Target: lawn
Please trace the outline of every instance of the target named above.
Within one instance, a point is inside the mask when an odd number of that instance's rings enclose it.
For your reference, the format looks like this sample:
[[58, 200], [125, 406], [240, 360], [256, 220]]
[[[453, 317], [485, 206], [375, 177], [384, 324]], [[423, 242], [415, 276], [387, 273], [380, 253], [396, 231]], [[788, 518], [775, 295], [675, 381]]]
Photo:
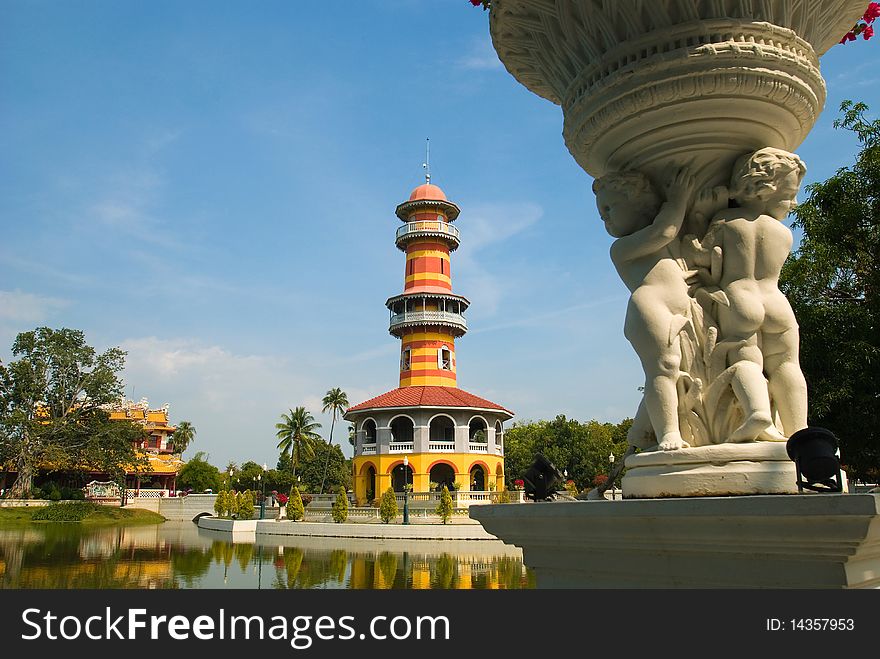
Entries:
[[33, 524], [56, 523], [78, 523], [86, 525], [136, 525], [157, 524], [165, 521], [164, 517], [150, 511], [135, 509], [124, 509], [114, 506], [106, 506], [82, 502], [52, 504], [46, 507], [34, 507], [0, 508], [0, 528]]

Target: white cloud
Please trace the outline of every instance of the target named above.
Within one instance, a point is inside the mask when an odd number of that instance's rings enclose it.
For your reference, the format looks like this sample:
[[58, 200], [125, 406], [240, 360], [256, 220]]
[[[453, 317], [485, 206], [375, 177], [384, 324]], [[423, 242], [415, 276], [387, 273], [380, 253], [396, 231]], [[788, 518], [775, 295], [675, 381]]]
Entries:
[[[127, 396], [135, 400], [146, 396], [153, 407], [169, 403], [172, 422], [188, 419], [196, 426], [198, 434], [193, 449], [206, 451], [214, 464], [224, 464], [229, 460], [254, 460], [274, 464], [277, 459], [275, 424], [288, 409], [303, 405], [323, 424], [322, 435], [326, 436], [330, 426], [330, 419], [321, 414], [321, 397], [320, 371], [311, 364], [308, 355], [238, 354], [220, 345], [209, 345], [193, 339], [161, 339], [154, 336], [125, 339], [119, 346], [128, 353], [124, 375]], [[333, 436], [347, 448], [343, 433], [337, 429]], [[337, 420], [339, 429], [344, 426]]]
[[454, 256], [453, 275], [457, 272], [461, 274], [461, 290], [467, 290], [469, 299], [479, 304], [480, 312], [489, 315], [494, 314], [505, 297], [519, 289], [519, 283], [508, 275], [492, 273], [480, 263], [479, 255], [492, 245], [507, 240], [538, 222], [543, 215], [543, 210], [539, 205], [531, 203], [478, 204], [469, 207], [466, 234], [463, 238], [461, 247]]
[[502, 69], [503, 65], [493, 47], [490, 39], [486, 38], [480, 38], [482, 39], [474, 40], [468, 53], [464, 55], [457, 60], [457, 65], [462, 68], [470, 70], [491, 70]]
[[41, 323], [48, 319], [56, 312], [69, 306], [70, 302], [62, 299], [37, 295], [20, 291], [0, 291], [0, 321], [9, 321], [14, 323], [29, 324]]

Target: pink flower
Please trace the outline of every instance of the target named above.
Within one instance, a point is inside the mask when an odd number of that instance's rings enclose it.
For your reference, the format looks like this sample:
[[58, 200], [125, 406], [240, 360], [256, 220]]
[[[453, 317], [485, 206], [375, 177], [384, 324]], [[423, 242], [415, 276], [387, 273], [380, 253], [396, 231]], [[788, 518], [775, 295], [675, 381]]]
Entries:
[[863, 29], [862, 34], [862, 35], [865, 40], [869, 40], [874, 34], [874, 30], [873, 26], [869, 25]]
[[863, 17], [864, 21], [869, 24], [871, 23], [880, 16], [880, 3], [876, 2], [871, 2], [868, 7]]
[[854, 41], [856, 38], [854, 31], [850, 31], [841, 39], [840, 43], [843, 44], [847, 43], [849, 41]]

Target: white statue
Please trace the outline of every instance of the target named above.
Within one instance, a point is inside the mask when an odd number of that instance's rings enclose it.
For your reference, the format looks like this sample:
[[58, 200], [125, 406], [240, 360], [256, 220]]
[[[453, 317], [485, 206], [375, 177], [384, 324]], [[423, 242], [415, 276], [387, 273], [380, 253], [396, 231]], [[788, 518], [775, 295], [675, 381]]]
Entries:
[[627, 308], [624, 332], [639, 356], [645, 375], [645, 388], [637, 432], [644, 430], [646, 413], [657, 439], [639, 438], [641, 448], [656, 443], [661, 450], [672, 450], [687, 446], [680, 433], [677, 385], [682, 357], [678, 335], [689, 322], [690, 298], [681, 259], [681, 247], [678, 235], [686, 214], [695, 183], [687, 169], [680, 169], [672, 176], [665, 188], [666, 201], [662, 202], [647, 177], [639, 172], [613, 173], [596, 180], [593, 187], [600, 213], [609, 234], [616, 238], [611, 248], [611, 258], [621, 278], [632, 293]]
[[[694, 240], [684, 242], [693, 250], [686, 250], [696, 265], [710, 268], [709, 279], [723, 294], [709, 311], [717, 319], [719, 338], [712, 358], [732, 370], [730, 384], [743, 410], [742, 424], [721, 441], [782, 440], [807, 425], [807, 387], [798, 362], [799, 337], [796, 319], [788, 301], [778, 288], [779, 275], [793, 243], [791, 231], [781, 223], [796, 203], [796, 195], [806, 170], [799, 156], [774, 148], [766, 148], [741, 157], [735, 164], [729, 194], [739, 207], [721, 210], [715, 215], [700, 245]], [[775, 426], [770, 397], [781, 419], [782, 432]]]
[[[694, 179], [686, 168], [676, 170], [665, 187], [666, 202], [661, 200], [646, 175], [633, 171], [608, 174], [594, 183], [598, 207], [607, 230], [615, 239], [610, 253], [618, 273], [631, 292], [623, 331], [639, 356], [645, 375], [644, 395], [627, 440], [636, 448], [666, 450], [730, 442], [781, 441], [806, 425], [806, 385], [798, 363], [798, 327], [790, 305], [778, 288], [779, 274], [793, 244], [790, 230], [781, 223], [793, 206], [806, 167], [796, 155], [769, 147], [741, 157], [736, 163], [729, 189], [719, 186], [705, 190], [693, 200]], [[700, 240], [694, 235], [678, 238], [685, 218], [705, 236]]]

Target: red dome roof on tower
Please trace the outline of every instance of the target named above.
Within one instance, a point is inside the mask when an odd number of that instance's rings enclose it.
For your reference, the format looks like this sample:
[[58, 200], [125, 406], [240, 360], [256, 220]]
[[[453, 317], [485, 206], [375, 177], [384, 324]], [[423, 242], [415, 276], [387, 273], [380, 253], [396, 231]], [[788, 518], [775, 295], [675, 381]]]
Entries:
[[398, 388], [349, 408], [346, 413], [356, 411], [381, 408], [414, 407], [418, 406], [435, 407], [462, 407], [495, 410], [507, 413], [512, 417], [513, 413], [499, 405], [458, 388], [441, 386], [409, 386]]
[[439, 201], [448, 201], [446, 196], [442, 189], [435, 185], [426, 183], [415, 188], [412, 192], [409, 198], [409, 201], [418, 201], [422, 200]]

